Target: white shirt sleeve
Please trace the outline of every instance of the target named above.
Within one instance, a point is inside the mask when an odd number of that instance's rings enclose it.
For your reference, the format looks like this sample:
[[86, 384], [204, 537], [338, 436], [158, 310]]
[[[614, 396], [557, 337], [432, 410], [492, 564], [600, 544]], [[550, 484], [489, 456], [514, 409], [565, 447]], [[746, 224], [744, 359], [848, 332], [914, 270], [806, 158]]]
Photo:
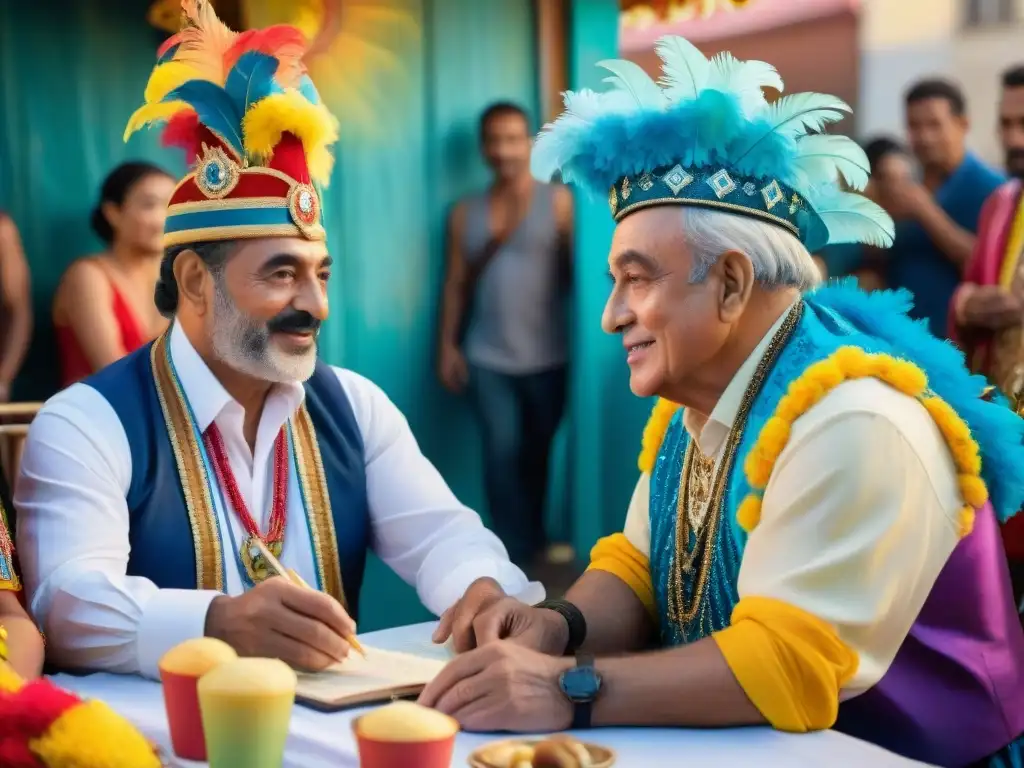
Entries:
[[157, 663], [164, 652], [184, 640], [204, 635], [207, 608], [218, 592], [160, 589], [148, 579], [126, 576], [129, 553], [129, 516], [126, 500], [132, 469], [128, 440], [116, 414], [104, 397], [87, 385], [76, 384], [51, 399], [34, 419], [27, 438], [16, 484], [17, 546], [30, 611], [47, 636], [47, 658], [62, 666], [158, 676]]
[[373, 529], [374, 552], [407, 583], [414, 585], [423, 604], [437, 616], [457, 601], [474, 580], [490, 576], [499, 582], [507, 593], [532, 604], [545, 598], [543, 585], [530, 581], [509, 559], [505, 547], [474, 512], [460, 503], [431, 462], [422, 454], [403, 414], [377, 385], [350, 370], [334, 368], [349, 399], [364, 440], [368, 500]]
[[649, 510], [650, 488], [650, 475], [642, 472], [632, 495], [627, 512], [623, 532], [628, 541], [639, 551], [648, 558], [650, 557], [650, 521]]
[[739, 574], [739, 597], [758, 596], [781, 600], [832, 624], [841, 640], [859, 655], [859, 669], [841, 693], [845, 699], [867, 690], [884, 676], [958, 541], [957, 517], [961, 502], [952, 458], [935, 424], [922, 405], [873, 379], [844, 383], [794, 423], [789, 441], [780, 455], [764, 495], [761, 520], [747, 541]]

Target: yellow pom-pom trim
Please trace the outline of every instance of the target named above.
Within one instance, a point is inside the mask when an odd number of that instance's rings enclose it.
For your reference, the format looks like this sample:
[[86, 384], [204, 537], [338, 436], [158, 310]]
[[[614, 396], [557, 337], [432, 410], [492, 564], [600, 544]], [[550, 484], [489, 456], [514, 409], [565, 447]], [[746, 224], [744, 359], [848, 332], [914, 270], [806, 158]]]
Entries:
[[965, 537], [971, 533], [973, 529], [975, 520], [976, 512], [975, 508], [969, 505], [966, 505], [960, 509], [959, 522], [959, 534], [961, 538]]
[[749, 533], [759, 524], [761, 516], [762, 498], [759, 494], [751, 493], [741, 503], [737, 512], [737, 522], [743, 530]]
[[643, 432], [642, 447], [638, 460], [638, 466], [641, 472], [651, 474], [670, 422], [680, 405], [659, 397], [653, 409]]
[[21, 689], [24, 684], [24, 680], [15, 672], [8, 662], [4, 661], [0, 661], [0, 692], [7, 693], [12, 693]]
[[972, 437], [968, 425], [944, 400], [928, 392], [927, 376], [917, 365], [890, 355], [869, 353], [858, 347], [848, 346], [839, 349], [827, 358], [811, 365], [789, 385], [787, 392], [777, 405], [775, 413], [765, 424], [744, 462], [744, 471], [753, 490], [741, 504], [737, 512], [737, 522], [748, 533], [760, 522], [762, 493], [767, 485], [777, 460], [788, 441], [793, 422], [843, 381], [872, 377], [921, 402], [938, 427], [952, 455], [958, 474], [959, 489], [965, 504], [960, 513], [960, 536], [967, 536], [973, 528], [975, 511], [988, 501], [988, 491], [980, 475], [981, 464], [979, 447]]
[[56, 719], [44, 735], [29, 742], [29, 748], [46, 766], [93, 766], [97, 768], [160, 768], [161, 762], [153, 747], [139, 731], [105, 704], [96, 700], [89, 700], [67, 710]]

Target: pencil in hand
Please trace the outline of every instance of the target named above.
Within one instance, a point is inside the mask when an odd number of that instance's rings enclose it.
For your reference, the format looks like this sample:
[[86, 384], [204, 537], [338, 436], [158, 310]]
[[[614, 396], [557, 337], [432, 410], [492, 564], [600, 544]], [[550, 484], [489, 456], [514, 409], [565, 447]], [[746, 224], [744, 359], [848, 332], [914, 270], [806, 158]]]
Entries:
[[[254, 541], [261, 554], [271, 568], [279, 575], [287, 579], [298, 586], [308, 589], [313, 589], [292, 569], [286, 569], [263, 542], [258, 538], [254, 537]], [[363, 658], [367, 658], [365, 650], [361, 645], [355, 635], [344, 638], [353, 649], [357, 651]]]

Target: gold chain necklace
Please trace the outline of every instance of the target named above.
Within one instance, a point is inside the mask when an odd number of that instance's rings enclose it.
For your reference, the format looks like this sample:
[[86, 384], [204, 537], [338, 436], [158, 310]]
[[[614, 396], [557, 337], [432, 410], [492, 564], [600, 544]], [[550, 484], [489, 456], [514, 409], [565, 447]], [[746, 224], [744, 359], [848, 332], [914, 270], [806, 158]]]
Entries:
[[[675, 565], [669, 573], [668, 610], [670, 620], [682, 628], [693, 620], [700, 607], [710, 571], [719, 527], [727, 482], [751, 407], [776, 359], [789, 340], [802, 315], [804, 305], [801, 300], [793, 308], [770, 342], [745, 392], [733, 426], [728, 435], [722, 460], [714, 479], [703, 526], [697, 533], [693, 548], [689, 548], [690, 529], [689, 518], [689, 497], [695, 462], [706, 463], [706, 457], [694, 458], [700, 453], [693, 438], [689, 440], [684, 457], [676, 512]], [[688, 581], [696, 577], [692, 600], [686, 601], [685, 587]], [[695, 564], [699, 557], [700, 565], [695, 574]]]

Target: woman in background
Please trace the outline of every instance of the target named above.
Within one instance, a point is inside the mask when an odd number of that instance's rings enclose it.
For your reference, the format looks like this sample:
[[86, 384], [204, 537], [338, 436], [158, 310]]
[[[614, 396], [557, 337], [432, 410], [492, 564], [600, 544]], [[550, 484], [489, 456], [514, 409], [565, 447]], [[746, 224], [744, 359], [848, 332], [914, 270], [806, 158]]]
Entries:
[[162, 252], [162, 238], [168, 202], [174, 187], [173, 179], [157, 166], [143, 162], [127, 162], [115, 168], [103, 182], [99, 203], [92, 215], [92, 228], [108, 246], [102, 253], [79, 259], [72, 263], [63, 276], [54, 297], [53, 315], [62, 370], [62, 384], [68, 386], [107, 366], [156, 337], [166, 328], [167, 322], [156, 309], [153, 298]]
[[24, 360], [31, 339], [33, 318], [29, 271], [18, 230], [10, 217], [0, 211], [0, 404], [11, 398], [11, 386]]

